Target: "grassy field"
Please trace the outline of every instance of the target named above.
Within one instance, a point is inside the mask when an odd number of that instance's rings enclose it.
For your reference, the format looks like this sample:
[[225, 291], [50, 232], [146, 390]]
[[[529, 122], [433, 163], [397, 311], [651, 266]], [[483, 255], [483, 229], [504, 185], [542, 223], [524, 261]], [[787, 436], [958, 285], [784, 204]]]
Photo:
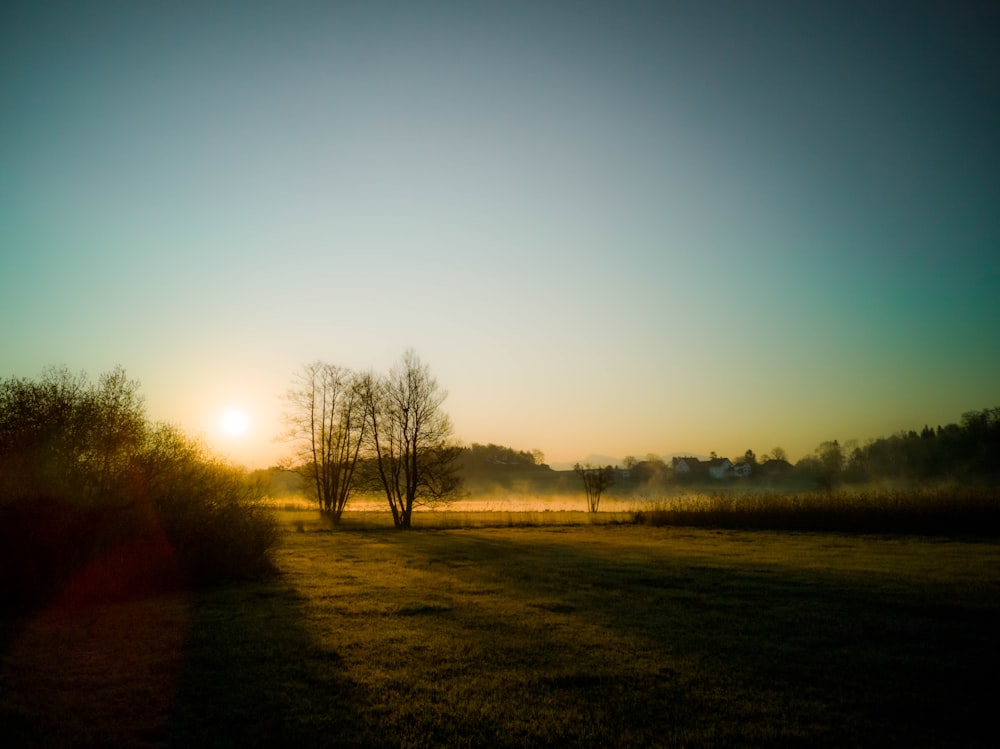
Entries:
[[308, 513], [285, 513], [276, 577], [218, 589], [115, 604], [68, 607], [57, 602], [27, 619], [3, 619], [0, 721], [7, 746], [310, 746], [992, 746], [1000, 628], [1000, 543], [918, 537], [694, 529], [586, 522], [551, 512], [543, 525], [524, 525], [513, 514], [482, 527], [393, 531], [366, 514], [331, 532]]

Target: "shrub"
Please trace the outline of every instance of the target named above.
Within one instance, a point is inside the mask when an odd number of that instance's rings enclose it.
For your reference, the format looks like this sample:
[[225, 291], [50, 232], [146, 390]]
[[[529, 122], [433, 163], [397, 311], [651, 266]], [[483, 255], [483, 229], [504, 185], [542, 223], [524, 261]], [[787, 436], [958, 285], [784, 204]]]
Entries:
[[60, 592], [74, 600], [140, 594], [186, 584], [198, 584], [258, 574], [270, 568], [269, 553], [276, 539], [276, 523], [261, 502], [263, 491], [243, 470], [216, 460], [199, 444], [172, 427], [147, 423], [136, 386], [120, 369], [103, 376], [96, 385], [62, 370], [49, 370], [39, 382], [14, 379], [0, 382], [0, 594], [9, 602], [34, 603]]
[[150, 493], [152, 504], [168, 538], [176, 551], [180, 568], [186, 580], [193, 583], [203, 583], [259, 574], [270, 569], [270, 551], [277, 539], [277, 525], [271, 512], [261, 501], [262, 489], [240, 469], [206, 459], [193, 449], [193, 454], [180, 457], [166, 470]]

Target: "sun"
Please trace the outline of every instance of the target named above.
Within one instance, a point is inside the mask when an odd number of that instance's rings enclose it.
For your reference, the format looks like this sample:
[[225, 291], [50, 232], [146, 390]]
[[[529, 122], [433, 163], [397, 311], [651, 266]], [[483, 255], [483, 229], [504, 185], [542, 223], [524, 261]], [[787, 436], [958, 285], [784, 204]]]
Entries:
[[250, 421], [245, 410], [238, 408], [231, 408], [223, 413], [219, 421], [219, 425], [223, 433], [229, 436], [236, 437], [245, 435], [249, 429]]

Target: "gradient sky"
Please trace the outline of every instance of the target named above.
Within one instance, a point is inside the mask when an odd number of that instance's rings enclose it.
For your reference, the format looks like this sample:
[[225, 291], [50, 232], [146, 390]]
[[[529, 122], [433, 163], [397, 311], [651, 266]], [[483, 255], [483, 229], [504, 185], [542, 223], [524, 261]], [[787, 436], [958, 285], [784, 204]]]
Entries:
[[[827, 439], [861, 440], [959, 420], [962, 412], [1000, 404], [1000, 12], [991, 2], [396, 2], [43, 2], [3, 2], [0, 18], [0, 377], [37, 375], [54, 363], [96, 375], [120, 364], [141, 383], [150, 417], [175, 422], [238, 461], [265, 466], [289, 451], [278, 442], [283, 395], [299, 365], [315, 359], [384, 371], [413, 346], [450, 394], [445, 404], [460, 440], [541, 449], [552, 464], [604, 455], [715, 451], [731, 456], [783, 446], [795, 460]], [[230, 405], [247, 409], [253, 424], [244, 438], [224, 438], [216, 422]]]

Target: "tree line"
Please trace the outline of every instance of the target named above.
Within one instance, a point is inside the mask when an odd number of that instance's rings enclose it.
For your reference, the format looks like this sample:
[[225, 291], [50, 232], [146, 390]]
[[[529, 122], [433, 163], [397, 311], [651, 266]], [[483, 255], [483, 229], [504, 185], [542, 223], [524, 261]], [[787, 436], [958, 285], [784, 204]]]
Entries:
[[[854, 441], [843, 443], [835, 439], [824, 441], [793, 465], [784, 449], [778, 446], [758, 458], [750, 448], [733, 462], [749, 464], [751, 480], [762, 478], [769, 480], [785, 478], [809, 482], [827, 487], [845, 483], [858, 484], [885, 481], [908, 483], [935, 481], [959, 483], [995, 483], [1000, 480], [1000, 407], [964, 412], [959, 423], [899, 432], [890, 436], [873, 439], [861, 446]], [[627, 484], [664, 484], [677, 478], [663, 460], [651, 453], [641, 460], [633, 456], [625, 457], [621, 464], [629, 471], [630, 479]], [[681, 458], [674, 457], [674, 467]]]
[[960, 422], [932, 428], [926, 426], [919, 432], [912, 430], [873, 440], [862, 446], [832, 440], [821, 443], [812, 455], [805, 457], [795, 465], [798, 472], [813, 476], [826, 485], [841, 483], [860, 483], [884, 480], [904, 482], [935, 480], [963, 482], [995, 482], [1000, 479], [1000, 407], [964, 412]]

